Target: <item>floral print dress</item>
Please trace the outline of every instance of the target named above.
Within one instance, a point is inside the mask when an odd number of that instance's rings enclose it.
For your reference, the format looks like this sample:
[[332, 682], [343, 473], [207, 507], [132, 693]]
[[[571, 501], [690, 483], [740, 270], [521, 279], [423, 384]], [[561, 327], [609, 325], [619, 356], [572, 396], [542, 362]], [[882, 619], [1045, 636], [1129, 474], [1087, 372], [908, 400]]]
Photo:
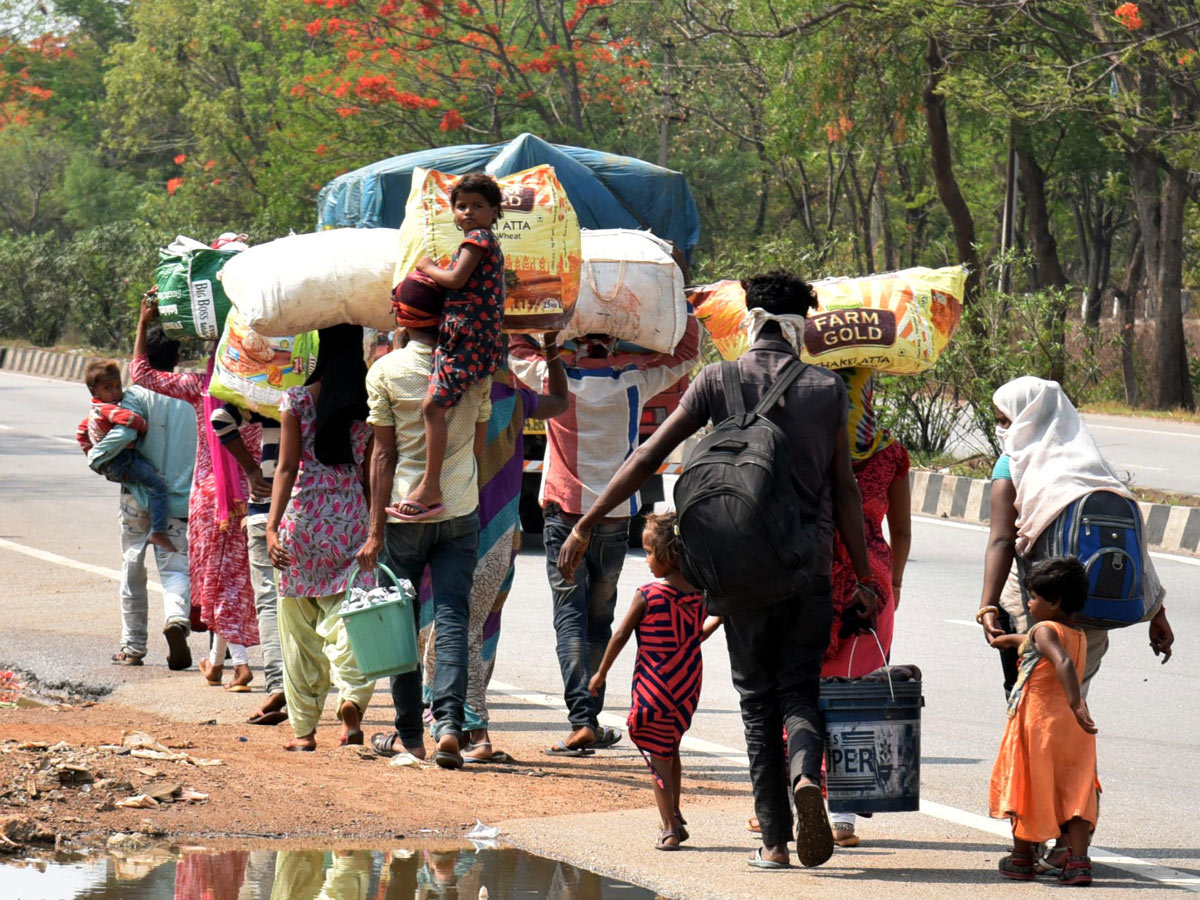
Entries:
[[315, 457], [316, 403], [307, 387], [289, 388], [280, 405], [281, 413], [287, 413], [299, 419], [301, 434], [301, 455], [299, 471], [279, 528], [280, 543], [292, 557], [292, 566], [278, 571], [279, 597], [326, 597], [344, 592], [355, 555], [367, 538], [369, 524], [367, 503], [361, 478], [361, 467], [371, 430], [365, 422], [354, 422], [351, 437], [355, 464], [327, 466]]
[[466, 246], [483, 250], [483, 256], [461, 290], [447, 290], [433, 361], [430, 392], [436, 405], [447, 407], [456, 405], [469, 387], [492, 375], [506, 361], [507, 345], [502, 330], [506, 290], [504, 255], [494, 234], [488, 229], [473, 229], [467, 233], [450, 261], [453, 269]]

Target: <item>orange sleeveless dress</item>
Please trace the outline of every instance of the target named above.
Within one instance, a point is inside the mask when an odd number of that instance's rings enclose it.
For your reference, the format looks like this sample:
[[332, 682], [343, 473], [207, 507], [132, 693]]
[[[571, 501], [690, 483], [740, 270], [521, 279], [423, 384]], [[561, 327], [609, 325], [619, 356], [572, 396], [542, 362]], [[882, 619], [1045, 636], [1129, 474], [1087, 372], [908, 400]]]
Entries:
[[[1014, 837], [1033, 842], [1047, 841], [1059, 836], [1063, 824], [1076, 817], [1095, 825], [1098, 818], [1098, 796], [1100, 788], [1096, 772], [1096, 739], [1078, 725], [1051, 661], [1041, 656], [1028, 637], [1021, 649], [1021, 673], [1010, 697], [1008, 721], [991, 777], [989, 804], [991, 817], [1012, 819]], [[1081, 681], [1086, 661], [1086, 638], [1080, 629], [1057, 622], [1047, 621], [1036, 624], [1029, 637], [1039, 628], [1052, 628], [1073, 663]]]

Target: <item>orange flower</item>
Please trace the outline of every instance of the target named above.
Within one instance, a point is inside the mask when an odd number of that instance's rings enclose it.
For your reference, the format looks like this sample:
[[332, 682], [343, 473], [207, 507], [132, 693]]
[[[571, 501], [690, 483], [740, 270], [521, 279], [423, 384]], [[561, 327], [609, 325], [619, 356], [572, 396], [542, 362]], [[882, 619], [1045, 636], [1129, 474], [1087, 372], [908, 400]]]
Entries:
[[1143, 25], [1139, 7], [1135, 4], [1131, 2], [1125, 2], [1116, 8], [1114, 12], [1114, 17], [1126, 28], [1131, 31], [1139, 30]]
[[185, 179], [181, 177], [176, 177], [169, 179], [166, 183], [166, 187], [169, 195], [173, 195], [183, 183]]
[[465, 125], [465, 121], [459, 112], [455, 109], [451, 109], [445, 113], [440, 123], [439, 127], [441, 131], [452, 131], [460, 129]]
[[182, 153], [174, 156], [173, 162], [177, 165], [182, 165], [187, 159], [187, 155]]

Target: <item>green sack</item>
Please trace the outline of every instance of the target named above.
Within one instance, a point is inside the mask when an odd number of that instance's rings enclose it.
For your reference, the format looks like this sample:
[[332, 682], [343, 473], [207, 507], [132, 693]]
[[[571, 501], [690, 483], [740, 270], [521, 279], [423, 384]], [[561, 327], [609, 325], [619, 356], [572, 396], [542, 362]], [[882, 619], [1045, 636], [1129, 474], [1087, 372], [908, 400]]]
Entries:
[[220, 339], [231, 304], [218, 277], [218, 272], [238, 251], [213, 250], [197, 241], [180, 236], [170, 246], [159, 251], [160, 261], [156, 269], [158, 311], [163, 329], [170, 338], [191, 337], [216, 340]]

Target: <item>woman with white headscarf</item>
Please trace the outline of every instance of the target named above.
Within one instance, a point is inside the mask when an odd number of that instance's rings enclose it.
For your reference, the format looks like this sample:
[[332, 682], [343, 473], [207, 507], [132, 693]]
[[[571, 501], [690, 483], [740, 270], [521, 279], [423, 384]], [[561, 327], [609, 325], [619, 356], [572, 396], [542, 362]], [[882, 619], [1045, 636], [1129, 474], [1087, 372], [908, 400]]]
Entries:
[[[1025, 375], [998, 388], [993, 397], [1000, 439], [1004, 450], [992, 473], [990, 535], [985, 558], [985, 570], [979, 617], [989, 644], [1002, 648], [1006, 693], [1016, 679], [1016, 646], [1011, 634], [1024, 634], [1031, 624], [1014, 563], [1017, 556], [1028, 558], [1037, 548], [1039, 538], [1070, 504], [1097, 490], [1108, 491], [1132, 499], [1132, 495], [1106, 462], [1074, 406], [1057, 383]], [[1168, 662], [1174, 637], [1162, 602], [1165, 593], [1144, 545], [1142, 549], [1143, 580], [1151, 649]], [[1084, 625], [1088, 641], [1083, 687], [1085, 694], [1108, 646], [1108, 629]]]

